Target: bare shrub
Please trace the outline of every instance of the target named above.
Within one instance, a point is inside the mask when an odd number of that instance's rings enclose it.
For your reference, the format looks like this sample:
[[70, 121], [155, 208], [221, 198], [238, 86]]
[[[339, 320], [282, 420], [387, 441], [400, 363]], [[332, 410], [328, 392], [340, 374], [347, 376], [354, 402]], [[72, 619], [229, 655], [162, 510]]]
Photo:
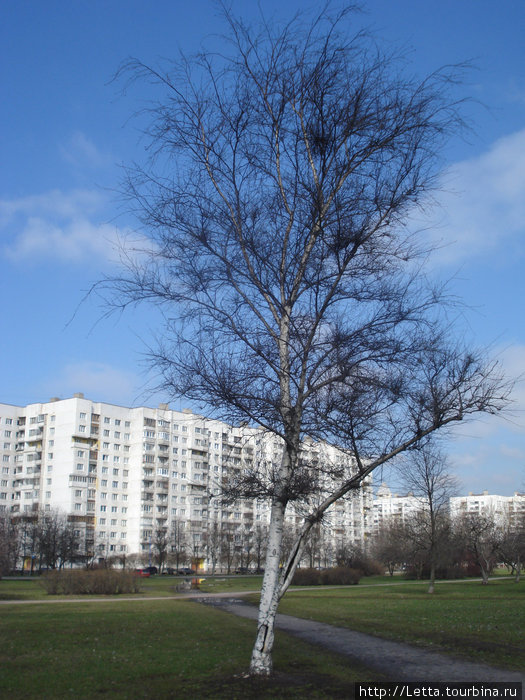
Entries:
[[360, 579], [362, 576], [362, 571], [348, 567], [339, 566], [329, 569], [327, 569], [321, 572], [321, 581], [323, 585], [354, 585], [358, 584]]
[[319, 570], [311, 568], [299, 568], [295, 571], [291, 585], [304, 586], [317, 585], [321, 585], [321, 573]]
[[139, 582], [136, 576], [128, 571], [119, 571], [108, 569], [100, 569], [98, 570], [66, 570], [48, 572], [42, 578], [41, 583], [49, 595], [113, 595], [139, 592]]
[[301, 569], [297, 569], [293, 578], [292, 585], [303, 586], [328, 585], [353, 585], [357, 584], [362, 576], [362, 572], [358, 570], [347, 567], [340, 566], [320, 571], [312, 568]]

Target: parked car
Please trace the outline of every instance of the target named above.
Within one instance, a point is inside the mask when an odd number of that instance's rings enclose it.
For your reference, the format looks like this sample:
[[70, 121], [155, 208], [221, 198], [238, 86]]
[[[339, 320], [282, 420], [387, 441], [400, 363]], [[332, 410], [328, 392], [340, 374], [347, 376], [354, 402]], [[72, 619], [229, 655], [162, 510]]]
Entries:
[[153, 566], [147, 566], [149, 567], [140, 568], [135, 570], [135, 574], [140, 576], [143, 577], [149, 577], [158, 573], [158, 571], [157, 567]]
[[177, 573], [180, 575], [194, 575], [195, 573], [193, 569], [189, 568], [180, 568]]

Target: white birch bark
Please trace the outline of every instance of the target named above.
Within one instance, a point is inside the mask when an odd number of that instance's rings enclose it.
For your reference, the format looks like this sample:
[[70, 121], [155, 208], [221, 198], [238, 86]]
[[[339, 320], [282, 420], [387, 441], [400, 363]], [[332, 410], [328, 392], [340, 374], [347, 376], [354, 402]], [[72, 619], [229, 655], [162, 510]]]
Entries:
[[279, 599], [279, 583], [281, 547], [283, 532], [285, 509], [285, 505], [279, 502], [273, 502], [269, 530], [267, 554], [259, 610], [257, 634], [252, 653], [250, 672], [255, 675], [270, 675], [273, 667], [272, 656], [274, 637], [274, 627]]

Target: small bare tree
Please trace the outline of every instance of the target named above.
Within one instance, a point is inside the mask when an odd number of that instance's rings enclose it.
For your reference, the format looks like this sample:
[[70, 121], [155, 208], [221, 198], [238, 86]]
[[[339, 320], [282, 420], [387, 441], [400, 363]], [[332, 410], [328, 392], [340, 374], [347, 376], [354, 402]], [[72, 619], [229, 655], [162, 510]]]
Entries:
[[[457, 76], [442, 70], [421, 81], [403, 75], [402, 60], [381, 52], [373, 38], [352, 29], [352, 7], [333, 12], [328, 6], [309, 24], [300, 17], [285, 25], [264, 23], [254, 31], [225, 11], [228, 33], [219, 53], [208, 52], [161, 71], [132, 60], [125, 67], [132, 80], [145, 79], [159, 85], [164, 94], [152, 110], [150, 164], [130, 171], [125, 191], [139, 215], [147, 242], [139, 252], [131, 245], [122, 253], [126, 270], [106, 283], [116, 309], [145, 300], [166, 308], [166, 327], [151, 355], [165, 391], [195, 401], [221, 419], [257, 424], [281, 441], [281, 458], [245, 469], [230, 489], [229, 498], [263, 498], [271, 503], [265, 571], [251, 672], [263, 675], [271, 673], [275, 615], [279, 601], [288, 588], [311, 531], [333, 504], [354, 489], [376, 468], [418, 443], [424, 437], [478, 412], [495, 412], [505, 405], [507, 389], [481, 353], [463, 350], [454, 340], [443, 313], [443, 292], [429, 287], [420, 269], [421, 244], [403, 228], [408, 215], [425, 201], [434, 185], [443, 140], [462, 124], [449, 90]], [[348, 456], [345, 464], [301, 457], [304, 438], [338, 445]], [[290, 504], [303, 515], [287, 559], [283, 561], [285, 517]]]
[[20, 524], [17, 519], [3, 513], [0, 517], [0, 578], [4, 575], [9, 573], [15, 570], [20, 550]]
[[374, 557], [386, 567], [390, 575], [393, 576], [396, 569], [401, 568], [407, 561], [407, 540], [406, 529], [404, 525], [396, 519], [390, 518], [384, 521], [375, 536], [372, 548], [372, 553]]
[[479, 567], [481, 572], [483, 585], [488, 585], [489, 577], [498, 559], [498, 553], [502, 537], [502, 532], [497, 526], [493, 513], [486, 513], [466, 513], [456, 520], [456, 535], [462, 544], [464, 550], [474, 561]]
[[215, 519], [208, 527], [206, 535], [206, 548], [208, 564], [211, 564], [211, 575], [215, 574], [216, 568], [220, 557], [221, 539], [220, 527], [219, 523]]
[[450, 498], [458, 486], [457, 479], [447, 471], [446, 460], [437, 447], [425, 442], [421, 447], [406, 454], [401, 462], [400, 471], [405, 487], [410, 490], [418, 501], [420, 506], [419, 511], [412, 520], [413, 541], [417, 543], [421, 551], [425, 553], [430, 569], [428, 593], [433, 593], [435, 588], [436, 569], [440, 554], [440, 547], [446, 546], [449, 527], [449, 508]]
[[515, 582], [519, 583], [522, 569], [525, 558], [525, 513], [522, 512], [516, 513], [507, 510], [502, 528], [501, 539], [499, 543], [498, 553], [501, 561], [510, 568], [515, 578]]
[[180, 563], [187, 560], [189, 545], [187, 534], [184, 521], [180, 520], [178, 517], [172, 520], [171, 528], [169, 534], [169, 552], [168, 556], [171, 563], [175, 562], [175, 568], [180, 569]]
[[160, 525], [154, 529], [152, 544], [156, 557], [156, 562], [158, 566], [159, 573], [161, 573], [167, 558], [170, 541], [170, 534], [167, 526]]

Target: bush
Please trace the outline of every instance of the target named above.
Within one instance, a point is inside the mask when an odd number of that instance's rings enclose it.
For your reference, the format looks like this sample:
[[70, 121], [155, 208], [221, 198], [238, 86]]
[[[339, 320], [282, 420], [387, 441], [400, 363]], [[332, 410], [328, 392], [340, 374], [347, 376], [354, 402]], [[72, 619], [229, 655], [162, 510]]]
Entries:
[[355, 547], [348, 550], [339, 552], [337, 559], [338, 566], [351, 568], [360, 571], [362, 576], [368, 576], [383, 575], [385, 572], [385, 566], [377, 560], [364, 553], [360, 548]]
[[303, 586], [321, 585], [321, 573], [318, 569], [308, 568], [303, 569], [298, 567], [295, 572], [292, 581], [292, 585]]
[[348, 567], [341, 566], [320, 571], [316, 569], [307, 568], [305, 569], [297, 569], [292, 580], [292, 585], [303, 586], [328, 585], [354, 585], [358, 583], [362, 575], [361, 571]]
[[139, 580], [130, 572], [105, 569], [97, 570], [57, 570], [46, 573], [42, 578], [41, 582], [48, 595], [113, 595], [139, 592]]
[[328, 569], [321, 572], [321, 580], [323, 585], [357, 585], [362, 575], [362, 571], [348, 567], [339, 566], [334, 568]]

